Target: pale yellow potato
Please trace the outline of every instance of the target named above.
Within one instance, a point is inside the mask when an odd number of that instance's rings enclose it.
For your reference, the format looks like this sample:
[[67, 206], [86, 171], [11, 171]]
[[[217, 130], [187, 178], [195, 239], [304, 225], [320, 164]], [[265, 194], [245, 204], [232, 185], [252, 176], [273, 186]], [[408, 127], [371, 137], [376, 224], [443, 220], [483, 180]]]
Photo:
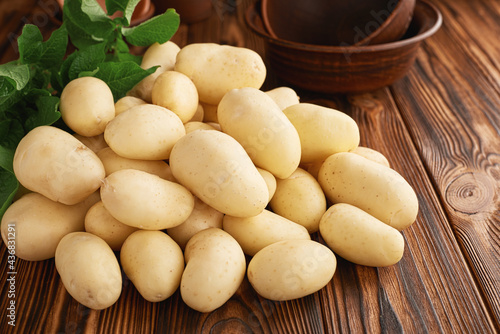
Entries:
[[318, 175], [318, 180], [328, 199], [334, 203], [345, 203], [353, 205], [361, 209], [387, 224], [400, 231], [411, 225], [416, 219], [418, 212], [418, 200], [415, 192], [408, 182], [397, 172], [390, 168], [354, 153], [342, 152], [328, 157], [323, 164]]
[[57, 271], [66, 290], [77, 302], [91, 309], [98, 310], [104, 309], [113, 305], [118, 299], [121, 293], [122, 287], [122, 279], [121, 270], [117, 258], [106, 242], [97, 236], [87, 232], [72, 232], [63, 237], [57, 247], [55, 255], [55, 263]]
[[94, 152], [69, 133], [51, 126], [40, 126], [30, 131], [20, 142], [15, 152], [13, 163], [14, 172], [19, 182], [28, 189], [41, 194], [54, 201], [69, 205], [77, 204], [85, 199], [93, 193], [100, 187], [105, 176], [105, 171], [101, 161]]
[[209, 130], [197, 130], [182, 137], [175, 145], [172, 151], [169, 162], [173, 175], [177, 181], [188, 189], [197, 197], [215, 209], [225, 214], [241, 217], [248, 217], [256, 215], [263, 211], [268, 202], [269, 194], [265, 181], [241, 145], [232, 137], [222, 132]]
[[132, 88], [126, 95], [129, 96], [135, 97], [144, 101], [149, 104], [153, 103], [152, 102], [152, 89], [156, 80], [166, 69], [160, 66], [155, 72], [149, 75], [143, 79]]
[[265, 92], [267, 94], [274, 100], [281, 110], [283, 110], [292, 105], [298, 104], [300, 101], [300, 99], [296, 92], [292, 88], [288, 87], [279, 87], [272, 89]]
[[108, 147], [108, 146], [104, 139], [104, 135], [103, 133], [99, 135], [91, 137], [86, 137], [75, 133], [75, 134], [72, 135], [81, 142], [95, 153], [97, 153], [102, 149]]
[[225, 95], [218, 105], [218, 119], [223, 131], [237, 140], [245, 149], [255, 165], [268, 171], [278, 178], [287, 178], [294, 172], [300, 163], [301, 155], [301, 144], [299, 136], [294, 126], [288, 119], [275, 102], [264, 92], [255, 88], [247, 87], [232, 90]]
[[360, 139], [359, 129], [354, 119], [342, 112], [337, 110], [309, 103], [299, 103], [286, 108], [283, 112], [295, 127], [299, 133], [302, 150], [301, 163], [305, 164], [326, 159], [329, 156], [335, 153], [349, 151], [355, 148], [359, 145]]
[[257, 168], [257, 169], [265, 181], [268, 189], [269, 195], [269, 201], [271, 200], [275, 193], [277, 185], [277, 181], [273, 174], [261, 168]]
[[49, 199], [40, 194], [34, 192], [26, 194], [9, 206], [2, 218], [1, 225], [1, 232], [2, 238], [9, 251], [13, 251], [17, 257], [29, 261], [39, 261], [49, 259], [54, 257], [57, 245], [66, 234], [77, 231], [84, 231], [84, 223], [85, 215], [89, 207], [89, 201], [85, 201], [78, 204], [69, 206]]
[[127, 237], [138, 229], [124, 224], [117, 220], [110, 214], [101, 201], [99, 201], [88, 210], [85, 216], [85, 231], [100, 237], [110, 246], [113, 251], [120, 251], [122, 245]]
[[353, 150], [350, 151], [350, 152], [358, 154], [368, 159], [379, 163], [387, 167], [390, 167], [390, 164], [387, 158], [381, 153], [373, 149], [367, 147], [361, 146], [359, 146]]
[[189, 240], [184, 253], [186, 265], [184, 272], [181, 279], [180, 289], [181, 297], [186, 304], [193, 309], [200, 312], [210, 312], [221, 306], [231, 298], [240, 286], [244, 278], [246, 269], [246, 261], [245, 256], [238, 242], [226, 232], [217, 228], [211, 228], [200, 231]]
[[141, 230], [135, 232], [128, 237], [121, 248], [120, 255], [120, 262], [125, 273], [132, 282], [143, 298], [150, 302], [159, 302], [168, 298], [176, 291], [180, 284], [181, 277], [184, 270], [184, 257], [181, 249], [174, 240], [162, 231], [147, 231]]
[[171, 111], [163, 107], [150, 104], [136, 106], [120, 114], [108, 124], [104, 133], [105, 140], [114, 152], [123, 157], [131, 159], [150, 160], [163, 160], [168, 159], [173, 146], [179, 138], [185, 135], [184, 125], [178, 116]]
[[115, 116], [118, 115], [131, 108], [138, 105], [146, 104], [147, 102], [137, 97], [133, 96], [125, 96], [121, 98], [115, 103]]
[[107, 176], [119, 170], [126, 169], [134, 169], [144, 171], [170, 181], [175, 181], [168, 164], [162, 160], [143, 160], [124, 158], [115, 153], [110, 147], [103, 149], [97, 153], [102, 162], [106, 172], [106, 176]]
[[218, 123], [217, 113], [217, 109], [218, 105], [214, 105], [205, 103], [202, 101], [199, 102], [202, 107], [203, 107], [204, 113], [203, 118], [203, 122], [213, 122]]
[[93, 77], [82, 77], [73, 80], [66, 85], [61, 94], [59, 107], [62, 118], [67, 126], [77, 133], [83, 136], [90, 137], [96, 136], [103, 133], [106, 126], [115, 116], [114, 98], [110, 89], [106, 83], [100, 79]]
[[188, 122], [197, 112], [199, 106], [197, 89], [192, 80], [182, 73], [175, 71], [165, 71], [157, 77], [152, 89], [152, 103], [166, 108], [174, 112], [181, 120], [184, 123]]
[[213, 105], [217, 105], [224, 95], [232, 89], [246, 87], [260, 88], [264, 82], [266, 77], [266, 67], [260, 55], [251, 49], [226, 45], [222, 45], [211, 43], [194, 43], [183, 47], [177, 55], [175, 70], [183, 73], [189, 77], [194, 83], [198, 91], [200, 101]]
[[204, 116], [204, 109], [202, 104], [200, 103], [198, 103], [198, 106], [196, 111], [192, 118], [188, 121], [191, 122], [203, 122]]
[[334, 254], [329, 248], [318, 242], [311, 240], [285, 240], [270, 245], [264, 248], [256, 254], [249, 263], [247, 274], [249, 281], [258, 294], [263, 297], [272, 300], [279, 301], [290, 300], [304, 297], [318, 291], [328, 284], [332, 278], [335, 272], [337, 264], [336, 258]]
[[202, 129], [205, 130], [216, 130], [214, 127], [209, 124], [203, 122], [195, 121], [191, 121], [189, 122], [184, 124], [186, 134], [194, 131]]
[[222, 220], [224, 215], [220, 212], [211, 207], [197, 198], [195, 198], [194, 208], [190, 216], [181, 224], [175, 227], [167, 229], [167, 233], [177, 242], [183, 250], [190, 238], [198, 232], [205, 229], [214, 227], [222, 229]]
[[269, 205], [275, 213], [305, 227], [310, 234], [318, 231], [320, 219], [327, 210], [327, 205], [325, 196], [321, 187], [317, 180], [310, 174], [299, 167], [288, 179], [278, 179], [277, 184], [276, 191]]
[[172, 41], [168, 41], [164, 43], [154, 43], [148, 47], [143, 56], [141, 63], [141, 68], [146, 69], [155, 66], [159, 66], [165, 70], [173, 70], [176, 60], [177, 55], [180, 50], [180, 47]]
[[349, 261], [360, 265], [376, 267], [383, 267], [390, 266], [399, 262], [403, 255], [404, 251], [404, 239], [401, 233], [394, 228], [384, 223], [362, 210], [352, 205], [343, 203], [339, 203], [331, 206], [322, 218], [320, 224], [320, 234], [330, 248], [339, 256]]
[[318, 178], [319, 171], [321, 167], [324, 162], [324, 160], [318, 160], [320, 161], [316, 161], [309, 164], [304, 165], [306, 171], [310, 174], [317, 180]]
[[194, 197], [188, 190], [181, 185], [161, 178], [155, 175], [142, 171], [131, 169], [125, 169], [117, 171], [106, 177], [101, 188], [101, 199], [105, 207], [114, 218], [127, 225], [141, 229], [152, 230], [159, 230], [177, 226], [186, 220], [191, 213], [194, 207]]
[[296, 239], [307, 240], [311, 238], [306, 228], [268, 210], [265, 210], [255, 217], [242, 218], [225, 215], [223, 219], [223, 229], [235, 238], [239, 243], [245, 254], [252, 256], [265, 247], [282, 240], [298, 240]]
[[211, 126], [216, 130], [218, 131], [222, 131], [220, 124], [215, 122], [207, 122], [206, 124], [210, 125]]

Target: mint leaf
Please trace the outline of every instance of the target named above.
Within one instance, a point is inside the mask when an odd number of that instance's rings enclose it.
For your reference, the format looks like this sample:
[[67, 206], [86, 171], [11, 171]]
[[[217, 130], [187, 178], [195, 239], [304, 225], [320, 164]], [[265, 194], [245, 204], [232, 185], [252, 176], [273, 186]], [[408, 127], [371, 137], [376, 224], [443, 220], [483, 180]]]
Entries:
[[99, 71], [94, 76], [106, 82], [112, 91], [115, 101], [122, 97], [140, 81], [150, 74], [156, 71], [156, 67], [146, 70], [142, 69], [137, 63], [130, 61], [125, 61], [121, 62], [104, 62], [99, 65]]
[[166, 42], [174, 35], [178, 28], [180, 23], [179, 15], [176, 13], [174, 9], [168, 9], [164, 14], [156, 16], [144, 22], [137, 26], [128, 28], [126, 27], [122, 27], [121, 31], [123, 35], [130, 44], [137, 46], [148, 46], [156, 42], [161, 44]]
[[106, 0], [106, 7], [108, 15], [112, 15], [119, 11], [123, 13], [123, 16], [126, 20], [125, 25], [129, 25], [135, 8], [140, 1], [141, 0]]
[[109, 19], [105, 11], [104, 10], [96, 0], [81, 0], [82, 4], [81, 9], [83, 13], [87, 14], [91, 21], [108, 21]]
[[107, 44], [103, 43], [100, 43], [89, 46], [86, 48], [75, 52], [76, 54], [72, 60], [68, 70], [68, 78], [70, 81], [79, 77], [80, 72], [89, 71], [94, 71], [98, 66], [101, 63], [105, 60], [106, 56], [105, 49]]
[[[15, 85], [15, 90], [20, 90], [24, 88], [28, 83], [30, 79], [30, 70], [28, 65], [23, 64], [19, 65], [11, 62], [12, 63], [8, 63], [0, 65], [0, 77], [6, 78], [8, 82]], [[1, 97], [2, 92], [0, 92]]]
[[18, 189], [19, 184], [14, 174], [4, 169], [0, 169], [0, 220], [3, 215], [11, 203]]

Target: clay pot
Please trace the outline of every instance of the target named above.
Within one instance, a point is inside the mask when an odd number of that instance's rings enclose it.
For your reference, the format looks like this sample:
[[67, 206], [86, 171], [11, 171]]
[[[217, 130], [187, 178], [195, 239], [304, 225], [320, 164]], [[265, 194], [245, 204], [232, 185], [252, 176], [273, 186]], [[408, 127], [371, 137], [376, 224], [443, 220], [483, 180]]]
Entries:
[[164, 13], [167, 9], [171, 8], [175, 9], [180, 16], [181, 23], [189, 24], [198, 22], [202, 21], [206, 19], [212, 15], [212, 0], [152, 0], [154, 3], [157, 10], [157, 14]]

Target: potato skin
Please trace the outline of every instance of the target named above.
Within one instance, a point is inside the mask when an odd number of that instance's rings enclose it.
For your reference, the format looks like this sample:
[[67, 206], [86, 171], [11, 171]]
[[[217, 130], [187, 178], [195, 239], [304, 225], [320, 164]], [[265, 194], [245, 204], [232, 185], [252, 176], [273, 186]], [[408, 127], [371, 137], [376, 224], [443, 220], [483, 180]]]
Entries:
[[173, 239], [163, 232], [159, 231], [150, 231], [140, 230], [133, 233], [125, 240], [120, 253], [120, 258], [122, 267], [126, 275], [133, 283], [143, 298], [151, 302], [159, 302], [168, 298], [176, 291], [180, 284], [181, 277], [184, 269], [184, 257], [181, 248], [177, 245]]
[[323, 288], [332, 278], [335, 272], [337, 264], [336, 258], [333, 252], [327, 247], [313, 240], [284, 240], [270, 245], [259, 251], [250, 261], [248, 267], [247, 274], [249, 281], [258, 294], [263, 297], [272, 300], [279, 301], [290, 300], [304, 297], [313, 293]]
[[57, 247], [55, 255], [55, 265], [64, 286], [68, 292], [76, 301], [89, 308], [96, 310], [104, 309], [113, 305], [118, 299], [121, 293], [122, 287], [122, 281], [121, 270], [117, 258], [106, 242], [100, 238], [88, 232], [74, 232], [66, 235], [60, 242]]
[[209, 228], [199, 232], [191, 238], [187, 245], [184, 253], [186, 266], [181, 279], [180, 290], [181, 296], [184, 302], [190, 307], [199, 312], [210, 312], [221, 306], [232, 297], [241, 284], [245, 276], [246, 264], [245, 256], [239, 244], [226, 232], [217, 228]]
[[334, 203], [346, 203], [356, 206], [385, 223], [400, 231], [411, 225], [416, 219], [418, 212], [418, 201], [415, 191], [401, 175], [392, 169], [351, 152], [341, 152], [328, 157], [322, 165], [319, 172], [318, 180], [328, 199]]
[[300, 103], [300, 99], [296, 92], [292, 88], [283, 86], [279, 87], [264, 92], [269, 95], [276, 103], [280, 107], [281, 111], [292, 105]]
[[40, 126], [30, 131], [20, 142], [15, 152], [13, 163], [14, 172], [18, 180], [25, 188], [43, 195], [52, 200], [71, 205], [79, 203], [96, 191], [101, 185], [105, 175], [105, 170], [100, 160], [95, 153], [70, 134], [60, 129], [50, 126]]
[[351, 262], [362, 265], [376, 267], [381, 267], [390, 266], [397, 263], [402, 258], [404, 251], [404, 239], [401, 233], [392, 227], [384, 223], [360, 209], [349, 204], [339, 203], [331, 206], [322, 218], [320, 222], [320, 233], [327, 244], [336, 254]]

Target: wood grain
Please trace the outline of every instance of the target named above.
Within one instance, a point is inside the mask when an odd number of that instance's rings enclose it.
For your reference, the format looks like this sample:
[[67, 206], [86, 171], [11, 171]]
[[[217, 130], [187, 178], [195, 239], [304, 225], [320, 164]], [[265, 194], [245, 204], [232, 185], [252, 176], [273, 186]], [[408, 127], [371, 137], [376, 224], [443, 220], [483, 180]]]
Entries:
[[[298, 90], [301, 99], [341, 110], [352, 116], [360, 127], [362, 144], [378, 150], [387, 156], [393, 168], [402, 174], [417, 191], [420, 207], [417, 222], [403, 232], [406, 244], [403, 259], [396, 265], [384, 269], [354, 265], [338, 257], [338, 268], [332, 281], [319, 292], [301, 299], [285, 302], [276, 302], [260, 298], [246, 279], [231, 300], [213, 312], [204, 314], [192, 310], [183, 303], [179, 291], [166, 301], [159, 303], [147, 303], [124, 275], [122, 294], [116, 304], [102, 311], [90, 310], [77, 303], [64, 289], [52, 260], [38, 262], [16, 261], [16, 327], [7, 326], [5, 313], [8, 303], [6, 284], [8, 277], [6, 247], [0, 246], [0, 281], [3, 286], [0, 298], [0, 333], [370, 333], [498, 333], [500, 314], [500, 213], [500, 140], [500, 46], [498, 42], [500, 31], [500, 2], [492, 0], [434, 0], [444, 15], [443, 29], [423, 44], [411, 73], [390, 87], [364, 94], [346, 95], [327, 95]], [[172, 40], [181, 46], [196, 42], [214, 42], [252, 48], [266, 58], [265, 43], [245, 26], [243, 13], [253, 0], [214, 0], [214, 13], [207, 21], [182, 26]], [[2, 63], [18, 57], [7, 36], [20, 33], [23, 21], [33, 22], [39, 13], [45, 13], [43, 6], [50, 8], [51, 0], [22, 0], [27, 6], [0, 4], [0, 13], [14, 16], [0, 27], [0, 59]], [[285, 84], [268, 67], [268, 75], [263, 90]], [[55, 25], [50, 22], [40, 28], [47, 37]], [[320, 236], [316, 234], [312, 237], [321, 242]]]

